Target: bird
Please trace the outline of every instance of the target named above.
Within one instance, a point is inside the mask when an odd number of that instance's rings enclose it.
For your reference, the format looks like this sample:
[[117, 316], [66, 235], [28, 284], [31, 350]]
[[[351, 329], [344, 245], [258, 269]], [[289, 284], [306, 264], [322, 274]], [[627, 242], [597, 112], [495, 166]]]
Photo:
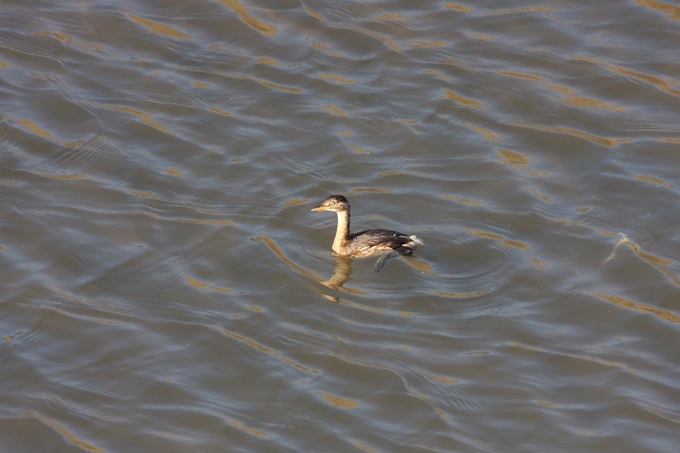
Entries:
[[367, 230], [356, 233], [350, 235], [350, 206], [348, 200], [342, 195], [331, 195], [319, 205], [310, 210], [316, 212], [331, 211], [337, 213], [338, 223], [335, 237], [331, 248], [338, 256], [363, 257], [381, 254], [388, 254], [383, 261], [379, 260], [375, 269], [377, 273], [386, 260], [394, 252], [404, 256], [412, 256], [415, 249], [424, 245], [423, 241], [414, 235], [407, 235], [393, 230], [377, 229]]

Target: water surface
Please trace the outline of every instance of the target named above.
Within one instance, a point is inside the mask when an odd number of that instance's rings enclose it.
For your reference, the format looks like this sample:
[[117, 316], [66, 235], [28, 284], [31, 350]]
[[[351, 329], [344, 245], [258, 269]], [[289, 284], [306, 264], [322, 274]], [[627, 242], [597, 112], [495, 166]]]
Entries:
[[[0, 16], [0, 323], [0, 451], [71, 452], [280, 452], [672, 452], [679, 443], [680, 211], [680, 64], [680, 8], [669, 0], [507, 2], [216, 0], [22, 2], [7, 0]], [[380, 274], [371, 272], [375, 259], [341, 259], [330, 252], [336, 217], [309, 209], [334, 192], [349, 197], [354, 229], [389, 228], [420, 236], [427, 246], [411, 259], [390, 259]]]

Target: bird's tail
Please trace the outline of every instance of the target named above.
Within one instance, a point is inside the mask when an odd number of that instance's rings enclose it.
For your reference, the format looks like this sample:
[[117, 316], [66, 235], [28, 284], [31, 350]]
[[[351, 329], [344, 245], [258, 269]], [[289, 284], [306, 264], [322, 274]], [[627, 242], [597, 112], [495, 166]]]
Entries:
[[418, 248], [424, 246], [424, 242], [421, 239], [414, 235], [409, 236], [410, 240], [412, 241], [407, 244], [405, 244], [409, 247], [414, 248]]

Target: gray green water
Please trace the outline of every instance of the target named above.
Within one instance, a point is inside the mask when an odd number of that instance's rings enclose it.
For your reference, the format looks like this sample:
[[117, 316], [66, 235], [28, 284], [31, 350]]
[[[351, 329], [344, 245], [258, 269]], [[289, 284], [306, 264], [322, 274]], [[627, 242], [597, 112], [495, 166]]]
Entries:
[[[35, 1], [3, 0], [0, 13], [0, 452], [676, 452], [680, 443], [680, 210], [680, 7], [674, 0], [580, 1], [315, 1], [269, 0]], [[339, 259], [330, 254], [335, 216], [309, 210], [333, 192], [345, 194], [353, 205], [353, 229], [388, 228], [420, 236], [427, 245], [414, 259], [390, 259], [381, 274], [372, 273], [374, 259]]]

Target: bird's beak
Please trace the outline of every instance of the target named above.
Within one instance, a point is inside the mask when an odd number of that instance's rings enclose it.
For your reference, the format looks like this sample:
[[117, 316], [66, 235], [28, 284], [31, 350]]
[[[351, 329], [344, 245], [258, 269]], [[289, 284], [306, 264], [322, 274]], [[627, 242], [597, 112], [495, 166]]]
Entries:
[[319, 206], [312, 208], [311, 211], [319, 212], [324, 211], [327, 209], [324, 205], [319, 205]]

